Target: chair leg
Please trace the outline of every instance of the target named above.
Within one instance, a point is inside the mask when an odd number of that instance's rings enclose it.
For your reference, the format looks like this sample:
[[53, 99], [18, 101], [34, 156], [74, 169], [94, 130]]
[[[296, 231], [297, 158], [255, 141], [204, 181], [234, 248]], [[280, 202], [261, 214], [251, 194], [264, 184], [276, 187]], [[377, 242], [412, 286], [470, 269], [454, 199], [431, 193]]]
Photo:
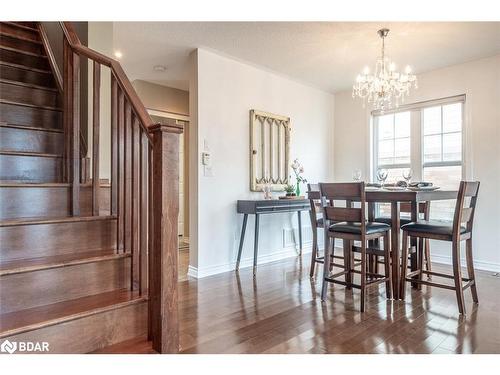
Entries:
[[367, 266], [366, 261], [367, 263], [366, 246], [366, 241], [363, 240], [361, 244], [361, 282], [360, 286], [361, 288], [361, 292], [360, 311], [363, 312], [365, 311], [365, 299], [366, 279], [366, 273], [367, 269], [366, 268]]
[[401, 300], [405, 300], [406, 290], [406, 277], [407, 273], [408, 255], [408, 245], [409, 237], [407, 232], [403, 230], [402, 243], [402, 251], [401, 258], [402, 260], [401, 271], [400, 288], [399, 286], [400, 292], [400, 296]]
[[[372, 264], [373, 264], [372, 268], [372, 272], [378, 274], [379, 272], [379, 267], [378, 263], [379, 259], [377, 255], [373, 255]], [[380, 249], [380, 239], [376, 238], [378, 239], [375, 239], [374, 244], [377, 249]]]
[[[417, 268], [420, 272], [418, 275], [418, 280], [422, 280], [423, 276], [423, 272], [424, 268], [423, 263], [424, 265], [424, 240], [423, 238], [419, 238], [418, 242], [417, 255]], [[421, 290], [423, 285], [419, 283], [418, 285], [418, 289]]]
[[466, 241], [466, 258], [467, 264], [468, 278], [472, 280], [474, 280], [474, 282], [471, 286], [471, 290], [473, 301], [478, 304], [478, 299], [476, 281], [474, 267], [473, 263], [472, 246], [472, 240], [471, 238], [467, 240]]
[[384, 276], [388, 279], [385, 284], [386, 286], [386, 298], [391, 300], [392, 296], [392, 275], [390, 261], [391, 257], [390, 253], [389, 238], [389, 232], [385, 232], [383, 241], [384, 245]]
[[324, 257], [323, 278], [322, 286], [321, 299], [323, 301], [325, 301], [327, 292], [328, 285], [328, 281], [326, 280], [330, 273], [329, 268], [327, 262], [329, 261], [330, 257], [330, 248], [332, 241], [332, 239], [326, 233], [325, 238], [324, 253]]
[[460, 314], [466, 314], [465, 308], [464, 297], [462, 286], [462, 280], [460, 258], [460, 242], [456, 241], [452, 241], [452, 252], [453, 272], [455, 287], [456, 294], [458, 307]]
[[348, 272], [345, 275], [346, 288], [350, 290], [351, 289], [352, 289], [351, 285], [352, 281], [351, 264], [351, 254], [350, 241], [345, 239], [343, 241], [343, 246], [344, 266], [344, 270]]
[[314, 277], [314, 274], [316, 265], [316, 261], [318, 249], [317, 229], [318, 228], [313, 228], [313, 242], [311, 259], [310, 274], [310, 278]]
[[[424, 245], [425, 253], [424, 251], [425, 256], [425, 260], [426, 270], [430, 272], [432, 271], [431, 259], [430, 254], [430, 240], [425, 238]], [[429, 275], [426, 277], [430, 280], [433, 278], [431, 277], [433, 276]]]

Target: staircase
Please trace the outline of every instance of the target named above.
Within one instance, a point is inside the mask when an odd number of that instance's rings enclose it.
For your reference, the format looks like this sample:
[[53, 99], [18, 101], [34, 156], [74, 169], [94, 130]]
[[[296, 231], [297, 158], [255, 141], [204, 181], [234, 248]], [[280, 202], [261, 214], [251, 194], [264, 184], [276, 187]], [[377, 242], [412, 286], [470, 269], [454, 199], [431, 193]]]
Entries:
[[[56, 69], [42, 26], [35, 22], [0, 22], [0, 340], [48, 342], [50, 353], [85, 353], [147, 334], [159, 352], [176, 351], [165, 347], [166, 338], [178, 346], [176, 332], [176, 314], [168, 322], [168, 331], [162, 325], [163, 313], [158, 303], [169, 297], [176, 304], [176, 291], [165, 292], [161, 274], [166, 272], [161, 261], [166, 251], [173, 251], [173, 243], [155, 242], [154, 213], [151, 208], [154, 186], [158, 181], [153, 176], [154, 165], [166, 166], [153, 160], [154, 147], [147, 147], [148, 139], [164, 137], [166, 133], [149, 135], [139, 115], [143, 107], [132, 94], [127, 95], [130, 83], [118, 74], [113, 75], [113, 175], [110, 183], [104, 185], [99, 178], [98, 162], [90, 180], [82, 177], [84, 155], [80, 158], [80, 124], [77, 118], [78, 52], [100, 59], [100, 63], [108, 62], [106, 58], [81, 45], [68, 23], [61, 23], [65, 38], [65, 64], [62, 75]], [[99, 118], [94, 118], [93, 160], [99, 160]], [[94, 83], [99, 82], [100, 66], [94, 59]], [[175, 206], [162, 216], [176, 215]], [[122, 69], [109, 63], [113, 72]], [[64, 82], [58, 82], [58, 75], [64, 78]], [[94, 86], [94, 98], [99, 95]], [[162, 156], [159, 148], [155, 155]]]

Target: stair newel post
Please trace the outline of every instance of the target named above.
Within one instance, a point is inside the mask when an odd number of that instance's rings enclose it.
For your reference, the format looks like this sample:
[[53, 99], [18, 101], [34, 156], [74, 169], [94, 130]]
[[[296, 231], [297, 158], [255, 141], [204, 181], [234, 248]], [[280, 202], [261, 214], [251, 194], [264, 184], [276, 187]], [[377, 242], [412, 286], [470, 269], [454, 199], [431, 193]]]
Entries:
[[161, 353], [177, 353], [179, 349], [178, 306], [178, 294], [177, 290], [178, 276], [178, 224], [179, 202], [179, 135], [182, 131], [182, 126], [155, 124], [149, 130], [153, 139], [152, 181], [153, 185], [153, 231], [152, 246], [149, 256], [151, 257], [149, 277], [149, 297], [150, 338], [153, 342], [153, 349]]
[[92, 208], [93, 216], [99, 216], [99, 196], [100, 182], [99, 169], [100, 147], [99, 141], [100, 137], [100, 94], [101, 68], [100, 64], [94, 61], [93, 66], [93, 132], [92, 155]]

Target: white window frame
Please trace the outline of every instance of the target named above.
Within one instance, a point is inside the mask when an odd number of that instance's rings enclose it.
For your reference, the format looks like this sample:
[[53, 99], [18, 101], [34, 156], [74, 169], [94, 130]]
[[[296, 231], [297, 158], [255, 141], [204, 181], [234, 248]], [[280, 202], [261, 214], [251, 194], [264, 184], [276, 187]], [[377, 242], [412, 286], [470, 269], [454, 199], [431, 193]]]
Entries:
[[[413, 172], [412, 180], [422, 180], [424, 168], [431, 167], [461, 166], [461, 177], [465, 180], [466, 170], [465, 162], [466, 158], [466, 107], [465, 94], [451, 97], [405, 105], [393, 110], [384, 112], [376, 111], [371, 111], [372, 135], [372, 174], [373, 180], [376, 180], [377, 170], [379, 167], [387, 169], [406, 168], [412, 168]], [[462, 115], [461, 140], [462, 144], [461, 161], [423, 162], [424, 135], [423, 128], [423, 118], [422, 114], [424, 108], [453, 104], [456, 103], [462, 103]], [[378, 117], [384, 115], [410, 111], [410, 143], [411, 147], [410, 156], [410, 163], [395, 164], [378, 166]], [[447, 133], [438, 133], [442, 135]]]

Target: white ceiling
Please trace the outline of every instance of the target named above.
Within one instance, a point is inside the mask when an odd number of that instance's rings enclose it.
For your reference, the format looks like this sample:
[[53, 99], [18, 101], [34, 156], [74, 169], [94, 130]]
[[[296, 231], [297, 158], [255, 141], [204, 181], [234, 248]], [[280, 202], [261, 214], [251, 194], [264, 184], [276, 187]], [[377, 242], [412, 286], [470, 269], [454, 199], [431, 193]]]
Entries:
[[[500, 22], [348, 22], [124, 22], [115, 22], [114, 27], [114, 46], [124, 54], [121, 60], [128, 75], [133, 79], [141, 79], [183, 89], [188, 89], [188, 55], [193, 49], [200, 47], [218, 51], [224, 54], [267, 69], [330, 92], [335, 92], [350, 89], [355, 77], [366, 64], [372, 67], [380, 51], [380, 40], [376, 33], [379, 28], [386, 27], [392, 29], [385, 44], [387, 53], [401, 69], [409, 63], [417, 74], [423, 72], [500, 53]], [[165, 65], [168, 71], [158, 72], [153, 70], [153, 65]]]

